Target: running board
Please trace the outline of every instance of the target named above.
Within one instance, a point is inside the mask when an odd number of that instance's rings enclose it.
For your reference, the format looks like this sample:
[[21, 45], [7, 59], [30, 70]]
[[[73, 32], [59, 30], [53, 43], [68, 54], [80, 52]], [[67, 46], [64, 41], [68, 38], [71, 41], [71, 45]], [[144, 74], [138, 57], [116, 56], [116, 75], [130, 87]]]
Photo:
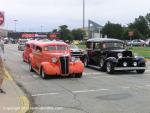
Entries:
[[91, 65], [87, 65], [90, 67], [95, 68], [99, 70], [101, 68], [99, 66]]

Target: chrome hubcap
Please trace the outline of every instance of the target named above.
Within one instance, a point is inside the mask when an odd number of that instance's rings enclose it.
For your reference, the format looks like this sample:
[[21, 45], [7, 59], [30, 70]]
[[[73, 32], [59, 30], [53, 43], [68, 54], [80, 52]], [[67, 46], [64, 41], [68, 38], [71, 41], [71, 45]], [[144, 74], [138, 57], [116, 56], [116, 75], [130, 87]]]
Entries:
[[45, 76], [43, 69], [42, 70], [41, 75], [42, 73], [42, 78], [46, 77]]
[[102, 58], [100, 61], [100, 67], [103, 67], [104, 62]]
[[110, 72], [111, 68], [111, 65], [108, 61], [107, 66], [107, 72]]

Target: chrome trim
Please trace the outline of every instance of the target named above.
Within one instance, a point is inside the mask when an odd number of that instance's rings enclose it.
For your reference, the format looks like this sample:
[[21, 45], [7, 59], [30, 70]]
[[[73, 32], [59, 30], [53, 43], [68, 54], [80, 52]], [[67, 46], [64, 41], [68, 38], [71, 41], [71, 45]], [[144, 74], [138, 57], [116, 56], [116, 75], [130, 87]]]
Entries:
[[113, 69], [117, 71], [118, 70], [135, 70], [148, 69], [145, 67], [116, 67]]

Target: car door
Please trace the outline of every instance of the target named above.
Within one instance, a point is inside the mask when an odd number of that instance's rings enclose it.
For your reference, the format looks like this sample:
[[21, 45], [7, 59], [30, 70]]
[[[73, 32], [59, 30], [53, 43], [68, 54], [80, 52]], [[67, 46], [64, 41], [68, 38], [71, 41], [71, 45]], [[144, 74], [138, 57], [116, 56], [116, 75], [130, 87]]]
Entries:
[[43, 54], [42, 53], [42, 48], [38, 46], [36, 46], [35, 57], [34, 56], [35, 59], [36, 67], [39, 68], [41, 64], [42, 60], [43, 56], [42, 58]]

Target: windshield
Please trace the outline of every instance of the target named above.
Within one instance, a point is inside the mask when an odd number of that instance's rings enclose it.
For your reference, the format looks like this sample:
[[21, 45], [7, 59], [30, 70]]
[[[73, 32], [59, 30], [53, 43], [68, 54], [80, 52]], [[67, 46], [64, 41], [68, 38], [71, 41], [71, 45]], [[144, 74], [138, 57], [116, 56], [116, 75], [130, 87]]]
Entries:
[[65, 50], [63, 51], [68, 50], [67, 46], [61, 45], [55, 45], [53, 46], [48, 46], [43, 49], [46, 51], [59, 50]]
[[115, 48], [120, 49], [124, 49], [124, 44], [119, 42], [109, 42], [105, 43], [102, 45], [103, 49], [114, 49]]

